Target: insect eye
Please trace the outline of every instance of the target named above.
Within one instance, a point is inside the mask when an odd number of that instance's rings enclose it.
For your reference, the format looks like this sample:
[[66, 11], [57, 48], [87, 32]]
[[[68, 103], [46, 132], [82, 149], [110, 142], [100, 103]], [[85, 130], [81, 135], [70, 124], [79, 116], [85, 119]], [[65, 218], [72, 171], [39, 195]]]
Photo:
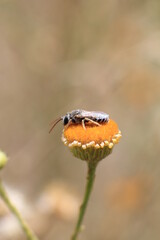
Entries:
[[65, 126], [69, 121], [68, 117], [66, 116], [65, 115], [63, 122]]

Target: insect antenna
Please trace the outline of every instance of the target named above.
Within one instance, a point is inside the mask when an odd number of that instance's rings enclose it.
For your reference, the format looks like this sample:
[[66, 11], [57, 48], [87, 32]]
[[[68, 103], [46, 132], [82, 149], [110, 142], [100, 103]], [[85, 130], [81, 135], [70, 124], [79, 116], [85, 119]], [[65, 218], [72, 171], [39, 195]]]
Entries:
[[59, 118], [55, 120], [52, 122], [51, 123], [52, 126], [51, 127], [49, 131], [50, 134], [51, 132], [56, 125], [56, 124], [64, 118], [60, 117]]

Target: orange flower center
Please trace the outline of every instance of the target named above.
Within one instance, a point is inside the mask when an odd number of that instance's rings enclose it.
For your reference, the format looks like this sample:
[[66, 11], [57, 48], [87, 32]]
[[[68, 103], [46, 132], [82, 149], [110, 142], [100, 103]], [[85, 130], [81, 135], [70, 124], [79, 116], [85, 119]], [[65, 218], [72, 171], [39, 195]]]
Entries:
[[65, 128], [64, 131], [64, 136], [69, 144], [76, 140], [77, 141], [83, 144], [90, 143], [88, 142], [95, 141], [95, 143], [99, 144], [105, 140], [110, 142], [115, 135], [119, 133], [118, 125], [112, 120], [111, 119], [106, 123], [104, 123], [99, 126], [96, 125], [91, 123], [86, 123], [85, 125], [86, 129], [83, 128], [82, 124], [72, 124]]

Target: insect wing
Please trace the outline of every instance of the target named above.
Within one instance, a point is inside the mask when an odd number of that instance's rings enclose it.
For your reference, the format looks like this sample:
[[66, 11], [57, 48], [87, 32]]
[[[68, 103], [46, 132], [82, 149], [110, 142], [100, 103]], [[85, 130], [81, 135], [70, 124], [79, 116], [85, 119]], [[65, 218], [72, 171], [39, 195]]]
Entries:
[[80, 119], [85, 118], [91, 119], [95, 121], [98, 120], [105, 119], [107, 122], [109, 119], [109, 115], [103, 112], [95, 111], [89, 111], [81, 110], [81, 112], [75, 115], [75, 117]]
[[80, 111], [76, 113], [75, 116], [77, 118], [81, 118], [79, 119], [84, 118], [91, 118], [92, 116], [92, 112], [83, 110], [78, 110]]

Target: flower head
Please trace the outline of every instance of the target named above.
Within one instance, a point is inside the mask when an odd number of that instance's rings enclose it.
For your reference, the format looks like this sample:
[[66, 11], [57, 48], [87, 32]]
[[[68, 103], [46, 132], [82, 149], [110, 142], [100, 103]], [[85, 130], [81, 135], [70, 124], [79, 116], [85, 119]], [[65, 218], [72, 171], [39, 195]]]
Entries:
[[62, 139], [62, 140], [66, 146], [67, 145], [75, 156], [83, 160], [90, 161], [98, 161], [102, 159], [111, 153], [112, 151], [113, 146], [117, 143], [118, 143], [121, 136], [121, 132], [119, 130], [117, 125], [114, 121], [110, 119], [109, 121], [98, 126], [92, 123], [86, 123], [85, 125], [86, 129], [83, 128], [82, 124], [70, 124], [69, 126], [65, 127], [63, 132]]

